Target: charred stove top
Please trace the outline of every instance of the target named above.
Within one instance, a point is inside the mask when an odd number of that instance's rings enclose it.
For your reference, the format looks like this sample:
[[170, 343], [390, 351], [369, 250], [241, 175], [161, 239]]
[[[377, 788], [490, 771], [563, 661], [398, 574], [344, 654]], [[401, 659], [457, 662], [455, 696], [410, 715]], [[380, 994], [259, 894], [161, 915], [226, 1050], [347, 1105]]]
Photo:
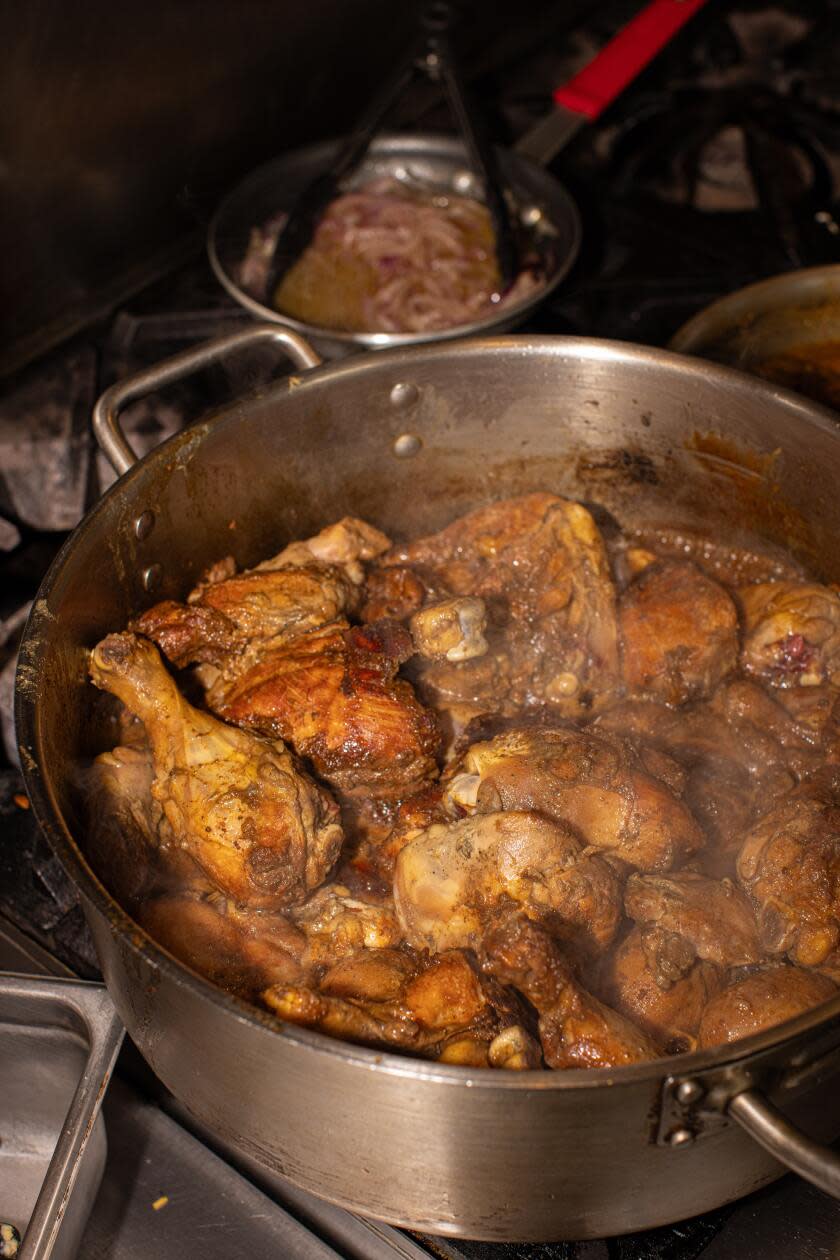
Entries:
[[[840, 0], [711, 0], [678, 39], [608, 113], [603, 123], [582, 133], [552, 168], [576, 195], [584, 218], [584, 248], [573, 274], [523, 331], [612, 337], [662, 345], [697, 310], [725, 292], [790, 267], [840, 260]], [[241, 326], [250, 319], [217, 286], [203, 258], [155, 284], [108, 320], [0, 387], [0, 914], [82, 976], [96, 975], [95, 957], [74, 892], [36, 827], [17, 767], [11, 711], [15, 650], [28, 605], [62, 540], [113, 477], [91, 440], [89, 420], [93, 399], [112, 380], [197, 342]], [[267, 1195], [309, 1226], [311, 1235], [263, 1232], [248, 1238], [247, 1213], [236, 1217], [242, 1237], [225, 1236], [226, 1255], [254, 1256], [288, 1254], [441, 1256], [451, 1260], [703, 1260], [840, 1257], [840, 1207], [795, 1178], [694, 1221], [632, 1237], [575, 1244], [489, 1244], [412, 1238], [397, 1231], [359, 1232], [351, 1217], [267, 1179], [252, 1168], [244, 1171]], [[563, 81], [639, 8], [636, 0], [613, 0], [593, 14], [582, 0], [547, 5], [544, 31], [512, 30], [510, 37], [477, 55], [472, 77], [500, 143], [511, 143], [547, 109], [552, 88]], [[120, 1259], [147, 1254], [149, 1217], [144, 1199], [147, 1174], [128, 1179], [117, 1155], [132, 1143], [124, 1128], [92, 1222], [87, 1257]], [[130, 407], [124, 421], [136, 450], [146, 451], [220, 401], [255, 384], [250, 366], [248, 380], [222, 369]], [[154, 1221], [156, 1257], [207, 1255], [198, 1217], [221, 1177], [232, 1178], [226, 1203], [250, 1203], [239, 1172], [222, 1171], [201, 1142], [189, 1148], [193, 1182], [207, 1176], [206, 1193], [185, 1194], [177, 1211]], [[448, 121], [423, 92], [403, 103], [398, 123], [428, 129], [445, 129]], [[124, 1124], [147, 1125], [149, 1150], [165, 1150], [151, 1113], [135, 1108]], [[106, 1230], [108, 1212], [136, 1225], [139, 1232]]]

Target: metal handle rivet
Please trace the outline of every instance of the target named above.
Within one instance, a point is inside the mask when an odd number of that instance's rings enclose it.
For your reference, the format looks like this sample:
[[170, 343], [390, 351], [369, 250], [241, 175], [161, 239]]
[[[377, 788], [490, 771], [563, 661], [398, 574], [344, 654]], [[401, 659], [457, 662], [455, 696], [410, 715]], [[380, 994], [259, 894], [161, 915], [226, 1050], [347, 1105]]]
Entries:
[[694, 1139], [692, 1132], [686, 1128], [678, 1128], [669, 1135], [668, 1144], [672, 1147], [679, 1147], [691, 1143]]
[[685, 1080], [678, 1085], [676, 1092], [676, 1096], [680, 1103], [688, 1105], [697, 1102], [703, 1095], [705, 1091], [702, 1085], [698, 1082], [694, 1080]]
[[144, 510], [136, 520], [134, 526], [136, 538], [141, 541], [148, 537], [154, 527], [155, 521], [154, 513], [150, 510]]
[[422, 446], [422, 441], [417, 435], [413, 434], [405, 433], [396, 438], [393, 445], [393, 452], [399, 458], [408, 458], [417, 454]]
[[154, 564], [144, 569], [141, 576], [142, 585], [146, 591], [150, 592], [158, 586], [162, 577], [162, 568], [160, 564]]
[[401, 382], [394, 385], [390, 393], [390, 399], [392, 406], [399, 408], [406, 408], [416, 403], [419, 397], [419, 391], [416, 385], [409, 383]]

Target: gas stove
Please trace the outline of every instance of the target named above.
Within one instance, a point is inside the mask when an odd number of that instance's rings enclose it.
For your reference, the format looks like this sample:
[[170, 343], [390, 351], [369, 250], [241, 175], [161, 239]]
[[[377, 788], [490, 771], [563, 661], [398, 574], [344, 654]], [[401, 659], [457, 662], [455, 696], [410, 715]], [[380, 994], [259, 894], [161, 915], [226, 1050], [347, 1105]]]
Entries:
[[[685, 320], [719, 295], [787, 268], [840, 260], [840, 0], [742, 0], [727, 4], [713, 0], [607, 114], [603, 122], [582, 132], [552, 167], [577, 198], [584, 220], [584, 248], [572, 275], [536, 313], [523, 332], [592, 335], [663, 345]], [[175, 1102], [124, 1058], [122, 1080], [105, 1107], [113, 1135], [105, 1181], [91, 1219], [84, 1257], [205, 1256], [223, 1239], [228, 1255], [436, 1256], [462, 1260], [663, 1260], [840, 1257], [840, 1207], [794, 1177], [694, 1221], [632, 1237], [583, 1243], [492, 1244], [422, 1238], [375, 1226], [313, 1200], [194, 1132]], [[0, 385], [0, 866], [0, 917], [83, 978], [97, 976], [95, 956], [76, 896], [34, 823], [17, 766], [11, 707], [16, 642], [41, 578], [64, 538], [114, 477], [91, 440], [89, 417], [95, 396], [117, 378], [215, 335], [243, 326], [251, 319], [218, 287], [204, 258], [197, 255], [105, 319]], [[549, 6], [550, 28], [541, 39], [516, 30], [476, 53], [467, 69], [499, 143], [512, 143], [547, 109], [551, 91], [633, 14], [638, 4], [616, 0], [592, 14], [584, 3]], [[130, 407], [123, 420], [132, 444], [141, 453], [255, 381], [249, 364], [249, 378], [221, 369]], [[425, 86], [400, 104], [395, 125], [444, 130], [450, 124]], [[159, 1213], [150, 1208], [168, 1179], [179, 1188]]]

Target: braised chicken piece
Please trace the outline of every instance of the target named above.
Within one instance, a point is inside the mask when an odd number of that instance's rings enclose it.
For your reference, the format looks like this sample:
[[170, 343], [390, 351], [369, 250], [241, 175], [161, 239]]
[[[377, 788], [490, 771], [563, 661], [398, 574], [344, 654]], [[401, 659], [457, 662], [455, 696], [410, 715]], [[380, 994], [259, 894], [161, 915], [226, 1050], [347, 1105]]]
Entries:
[[763, 956], [754, 914], [748, 898], [729, 879], [719, 880], [688, 872], [679, 872], [668, 876], [632, 874], [628, 879], [625, 889], [624, 905], [627, 915], [643, 928], [655, 928], [667, 935], [673, 934], [688, 943], [694, 956], [724, 969], [758, 962]]
[[661, 780], [652, 776], [626, 741], [572, 728], [519, 727], [488, 741], [470, 746], [447, 788], [451, 800], [460, 810], [481, 813], [499, 810], [535, 810], [576, 830], [584, 842], [642, 870], [664, 871], [703, 846], [703, 835], [687, 808]]
[[690, 563], [663, 561], [645, 568], [623, 591], [617, 603], [623, 678], [632, 692], [642, 691], [676, 706], [708, 695], [736, 665], [738, 650], [738, 619], [735, 605], [726, 590]]
[[748, 832], [737, 860], [738, 878], [756, 906], [762, 946], [770, 954], [786, 954], [792, 962], [805, 966], [820, 966], [840, 943], [840, 772], [833, 768], [827, 768], [780, 799]]
[[480, 814], [447, 824], [434, 824], [406, 844], [397, 855], [394, 882], [394, 899], [399, 919], [409, 944], [434, 951], [457, 947], [476, 948], [501, 907], [514, 902], [528, 915], [546, 922], [554, 934], [569, 941], [573, 948], [586, 954], [602, 951], [614, 938], [621, 916], [621, 890], [616, 874], [599, 855], [586, 851], [569, 828], [535, 813], [514, 812]]
[[413, 793], [437, 775], [436, 753], [440, 739], [434, 715], [419, 703], [410, 684], [395, 676], [400, 664], [414, 648], [406, 629], [394, 622], [352, 628], [340, 620], [263, 654], [259, 661], [225, 689], [211, 688], [207, 698], [211, 707], [229, 722], [289, 742], [297, 754], [310, 760], [317, 774], [345, 794], [400, 798]]
[[445, 807], [442, 785], [438, 782], [405, 799], [389, 814], [389, 824], [381, 835], [368, 830], [350, 860], [355, 871], [382, 880], [390, 889], [393, 883], [394, 871], [397, 856], [404, 846], [434, 823], [448, 823], [452, 821], [451, 814]]
[[812, 686], [827, 682], [840, 687], [840, 597], [834, 589], [816, 584], [785, 581], [763, 583], [742, 588], [739, 593], [742, 608], [744, 633], [741, 663], [744, 670], [774, 687]]
[[363, 600], [359, 613], [361, 621], [365, 623], [388, 619], [406, 621], [414, 614], [420, 610], [425, 602], [448, 596], [449, 592], [439, 591], [436, 597], [415, 569], [398, 565], [390, 565], [386, 568], [372, 567], [366, 577]]
[[483, 600], [472, 597], [460, 596], [429, 605], [413, 614], [410, 620], [411, 635], [418, 653], [433, 660], [444, 660], [455, 663], [466, 661], [484, 655], [489, 648], [483, 633], [486, 627], [486, 608]]
[[159, 603], [132, 622], [130, 628], [153, 640], [176, 667], [199, 663], [220, 669], [223, 682], [235, 679], [272, 646], [336, 620], [358, 604], [358, 587], [364, 579], [363, 561], [371, 560], [391, 545], [386, 536], [360, 520], [347, 517], [308, 540], [292, 543], [277, 555], [238, 575], [231, 558], [212, 567], [182, 604], [169, 600]]
[[[162, 811], [151, 792], [155, 774], [150, 747], [146, 746], [119, 746], [97, 757], [89, 771], [85, 772], [83, 787], [89, 806], [90, 825], [88, 829], [87, 855], [96, 871], [101, 873], [107, 886], [117, 899], [131, 906], [152, 886], [161, 851], [160, 830]], [[186, 860], [197, 874], [198, 869], [187, 855]]]
[[184, 605], [168, 599], [154, 606], [131, 623], [131, 629], [155, 642], [174, 666], [181, 668], [196, 663], [215, 666], [224, 682], [235, 679], [272, 646], [335, 621], [352, 605], [356, 595], [353, 583], [341, 569], [313, 565], [309, 568], [286, 568], [251, 571], [198, 585]]
[[301, 906], [290, 911], [289, 918], [305, 938], [304, 960], [307, 967], [330, 966], [339, 959], [363, 949], [383, 949], [398, 945], [404, 938], [390, 898], [377, 897], [369, 893], [355, 896], [348, 887], [339, 883], [331, 883], [317, 891]]
[[[759, 706], [745, 703], [754, 684], [741, 680], [724, 683], [709, 701], [674, 710], [654, 701], [622, 701], [597, 719], [592, 729], [617, 734], [629, 739], [644, 758], [644, 748], [652, 747], [677, 759], [687, 772], [682, 799], [701, 824], [709, 841], [701, 857], [704, 872], [715, 877], [734, 876], [736, 858], [745, 832], [768, 804], [794, 787], [797, 778], [791, 765], [801, 768], [801, 759], [811, 754], [782, 746]], [[776, 717], [785, 720], [784, 710], [779, 707]]]
[[[550, 702], [561, 712], [572, 714], [598, 709], [616, 688], [619, 673], [614, 591], [605, 547], [591, 514], [581, 505], [541, 492], [488, 505], [456, 520], [439, 533], [392, 549], [379, 563], [384, 567], [394, 565], [428, 575], [452, 595], [479, 597], [487, 604], [489, 652], [502, 660], [510, 675], [504, 694], [495, 688], [494, 670], [472, 675], [468, 690], [477, 695], [475, 712], [499, 709], [502, 698], [515, 707]], [[427, 694], [438, 691], [438, 669], [431, 665], [423, 674]], [[465, 666], [449, 665], [443, 679]], [[439, 693], [445, 701], [447, 686], [445, 680]], [[477, 686], [479, 676], [486, 678], [483, 686]], [[449, 681], [450, 696], [456, 690]]]
[[513, 986], [526, 997], [538, 1013], [539, 1034], [546, 1066], [555, 1069], [610, 1067], [639, 1062], [658, 1057], [658, 1048], [651, 1038], [623, 1015], [604, 1004], [579, 984], [556, 943], [544, 928], [520, 915], [508, 914], [486, 935], [480, 952], [485, 969], [503, 984]]
[[735, 978], [707, 1004], [699, 1028], [699, 1046], [705, 1048], [738, 1040], [795, 1017], [836, 995], [837, 987], [828, 976], [798, 967], [775, 964], [756, 969]]
[[722, 982], [720, 970], [711, 963], [699, 960], [685, 939], [660, 929], [649, 930], [635, 927], [615, 950], [606, 955], [600, 974], [600, 993], [611, 1006], [626, 1016], [664, 1047], [667, 1053], [694, 1048], [701, 1016], [708, 1002], [721, 988]]
[[185, 850], [219, 889], [236, 900], [258, 907], [277, 908], [302, 901], [307, 893], [322, 883], [336, 860], [343, 839], [336, 806], [329, 794], [298, 767], [282, 743], [265, 740], [225, 725], [186, 702], [152, 644], [130, 633], [109, 635], [96, 646], [91, 656], [90, 675], [96, 686], [117, 696], [143, 722], [152, 750], [155, 776], [150, 793], [164, 815], [159, 827], [162, 841]]
[[145, 902], [137, 915], [141, 925], [155, 941], [192, 969], [226, 990], [254, 1001], [269, 984], [294, 982], [301, 977], [304, 936], [281, 915], [268, 913], [237, 914], [235, 906], [223, 898], [202, 896], [188, 890], [176, 893], [166, 893]]
[[365, 564], [386, 552], [391, 547], [391, 540], [384, 534], [363, 520], [351, 517], [345, 517], [306, 540], [292, 542], [274, 557], [257, 565], [254, 572], [295, 567], [305, 568], [313, 562], [342, 569], [355, 585], [360, 586], [365, 580]]
[[262, 996], [267, 1006], [285, 1020], [313, 1028], [342, 1039], [390, 1049], [407, 1049], [442, 1062], [520, 1069], [540, 1066], [539, 1048], [521, 1024], [522, 1012], [516, 999], [490, 978], [482, 976], [462, 951], [448, 951], [428, 960], [403, 949], [368, 949], [343, 958], [325, 974], [317, 990], [298, 985], [272, 986]]

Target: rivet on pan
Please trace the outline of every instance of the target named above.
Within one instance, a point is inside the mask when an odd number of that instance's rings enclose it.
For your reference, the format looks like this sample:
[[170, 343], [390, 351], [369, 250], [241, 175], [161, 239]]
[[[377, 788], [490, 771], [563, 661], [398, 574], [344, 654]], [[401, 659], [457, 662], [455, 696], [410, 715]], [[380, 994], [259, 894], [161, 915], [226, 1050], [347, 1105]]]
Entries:
[[681, 1082], [676, 1090], [676, 1096], [679, 1102], [685, 1105], [693, 1104], [703, 1097], [705, 1091], [703, 1086], [696, 1080], [688, 1079]]
[[416, 385], [410, 383], [402, 382], [394, 385], [390, 393], [390, 399], [391, 403], [395, 408], [404, 409], [409, 407], [415, 403], [419, 397], [419, 391]]
[[155, 521], [154, 513], [150, 510], [144, 510], [135, 521], [134, 528], [136, 537], [141, 541], [148, 537], [154, 527]]
[[158, 586], [161, 580], [163, 572], [161, 564], [153, 564], [144, 569], [141, 575], [142, 584], [145, 590], [151, 592]]
[[679, 1147], [687, 1145], [694, 1141], [694, 1135], [688, 1128], [678, 1128], [671, 1133], [668, 1138], [668, 1142], [671, 1147]]
[[396, 438], [393, 445], [393, 452], [399, 458], [409, 458], [417, 454], [422, 446], [422, 441], [416, 434], [405, 433]]
[[539, 206], [533, 205], [523, 209], [521, 213], [521, 222], [527, 227], [535, 227], [543, 220], [543, 213]]
[[474, 174], [468, 170], [463, 170], [455, 173], [452, 178], [451, 183], [453, 190], [460, 195], [469, 195], [475, 192], [476, 184], [476, 180]]

